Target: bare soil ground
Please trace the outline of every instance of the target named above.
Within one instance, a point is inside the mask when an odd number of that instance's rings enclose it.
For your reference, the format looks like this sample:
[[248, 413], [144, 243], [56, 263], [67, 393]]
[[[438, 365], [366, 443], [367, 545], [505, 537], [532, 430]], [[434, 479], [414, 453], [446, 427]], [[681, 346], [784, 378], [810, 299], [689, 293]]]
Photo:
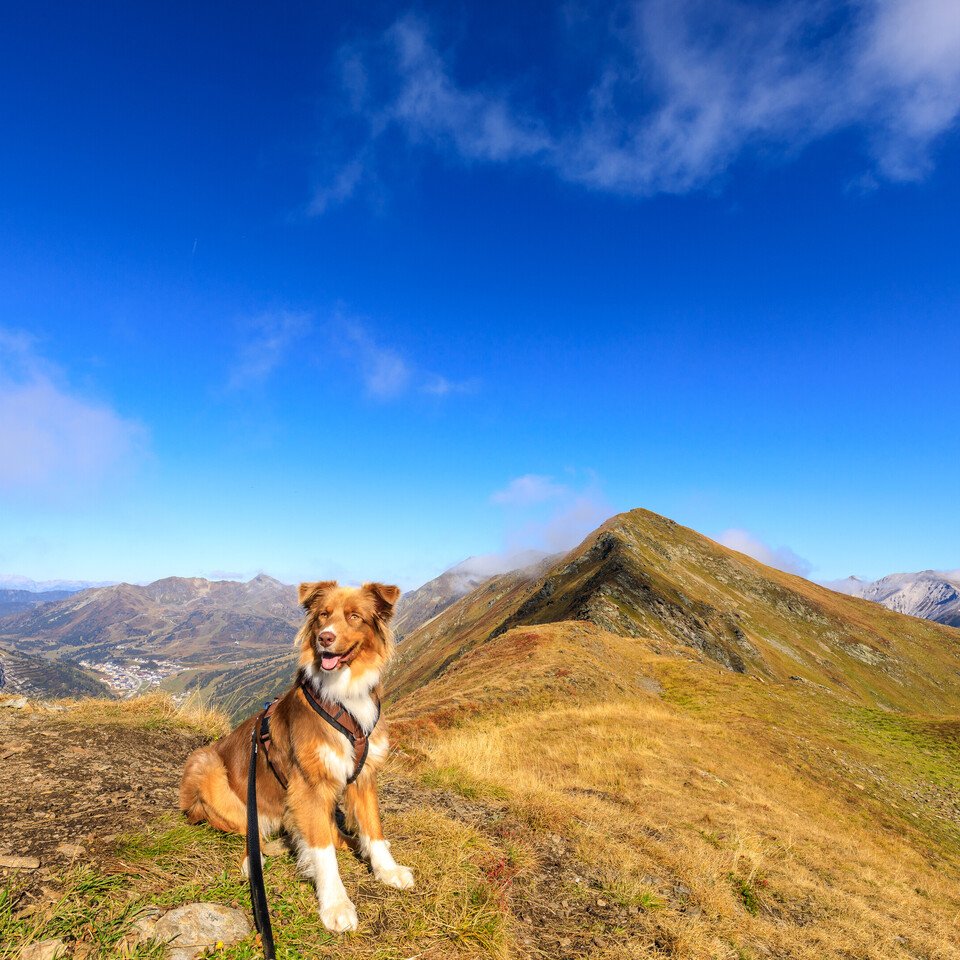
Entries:
[[[180, 771], [184, 757], [207, 738], [174, 731], [69, 722], [69, 714], [32, 709], [16, 710], [0, 709], [0, 858], [13, 856], [39, 859], [39, 869], [19, 871], [26, 902], [56, 889], [56, 875], [75, 861], [101, 862], [108, 855], [115, 837], [136, 830], [162, 811], [176, 810]], [[14, 871], [0, 868], [0, 878]]]

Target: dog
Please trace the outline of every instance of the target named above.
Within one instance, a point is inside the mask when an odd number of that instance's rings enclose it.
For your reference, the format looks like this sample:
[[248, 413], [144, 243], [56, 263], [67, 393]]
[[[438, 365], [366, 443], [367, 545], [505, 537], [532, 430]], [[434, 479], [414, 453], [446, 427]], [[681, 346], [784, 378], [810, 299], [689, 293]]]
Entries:
[[[388, 754], [388, 735], [379, 720], [382, 672], [392, 656], [393, 644], [389, 623], [400, 592], [398, 587], [370, 582], [358, 588], [342, 587], [334, 580], [299, 585], [299, 601], [307, 613], [296, 640], [300, 653], [297, 683], [272, 705], [267, 748], [257, 751], [257, 806], [261, 835], [272, 836], [283, 826], [293, 843], [301, 870], [314, 880], [322, 924], [333, 933], [357, 929], [357, 914], [339, 875], [335, 848], [349, 846], [366, 859], [379, 882], [403, 890], [414, 888], [413, 871], [396, 863], [381, 829], [376, 774]], [[258, 716], [247, 719], [226, 737], [194, 751], [187, 759], [180, 788], [180, 807], [190, 823], [206, 822], [218, 829], [243, 835], [246, 831], [246, 783], [252, 736]], [[340, 833], [335, 819], [339, 803], [352, 839]], [[353, 744], [344, 723], [358, 734]]]

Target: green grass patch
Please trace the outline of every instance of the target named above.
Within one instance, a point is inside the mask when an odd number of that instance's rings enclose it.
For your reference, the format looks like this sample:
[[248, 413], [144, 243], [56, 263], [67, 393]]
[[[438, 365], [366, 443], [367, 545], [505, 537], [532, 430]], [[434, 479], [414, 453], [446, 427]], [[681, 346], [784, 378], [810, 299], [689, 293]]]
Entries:
[[[348, 893], [358, 909], [360, 928], [356, 934], [334, 935], [323, 929], [312, 883], [297, 873], [293, 858], [286, 854], [267, 859], [265, 878], [280, 960], [312, 960], [318, 956], [339, 960], [393, 960], [425, 953], [452, 958], [503, 958], [509, 953], [508, 912], [498, 878], [490, 874], [490, 863], [510, 859], [507, 852], [468, 826], [452, 820], [436, 809], [424, 809], [389, 819], [386, 824], [397, 860], [413, 867], [419, 884], [415, 891], [397, 891], [377, 883], [366, 866], [346, 851], [339, 853], [340, 870]], [[166, 909], [201, 900], [239, 907], [249, 915], [248, 886], [239, 869], [244, 851], [243, 838], [189, 825], [172, 816], [118, 842], [114, 856], [97, 869], [85, 868], [60, 877], [62, 893], [56, 902], [26, 917], [17, 914], [22, 905], [16, 885], [0, 886], [0, 958], [14, 960], [24, 944], [53, 937], [62, 938], [69, 947], [79, 943], [91, 949], [90, 958], [160, 958], [163, 951], [154, 943], [128, 949], [126, 938], [137, 918], [149, 907]], [[262, 955], [252, 936], [213, 954], [223, 960], [252, 960]]]
[[420, 779], [424, 785], [432, 788], [448, 790], [469, 799], [476, 800], [492, 799], [503, 800], [507, 799], [509, 795], [505, 788], [478, 780], [459, 768], [452, 766], [444, 766], [425, 770], [421, 774]]
[[759, 914], [761, 906], [761, 899], [758, 892], [755, 879], [744, 877], [731, 871], [727, 876], [738, 899], [749, 914], [755, 916]]

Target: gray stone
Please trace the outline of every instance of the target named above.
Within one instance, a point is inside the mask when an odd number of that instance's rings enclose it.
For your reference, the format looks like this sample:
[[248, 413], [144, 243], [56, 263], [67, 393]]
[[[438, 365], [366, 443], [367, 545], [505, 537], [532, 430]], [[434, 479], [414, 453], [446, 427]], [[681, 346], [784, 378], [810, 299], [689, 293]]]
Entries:
[[27, 698], [23, 697], [16, 697], [16, 698], [0, 701], [0, 708], [17, 709], [24, 709], [28, 704]]
[[158, 916], [155, 912], [142, 918], [134, 925], [133, 940], [136, 944], [150, 939], [167, 944], [167, 960], [195, 960], [203, 951], [220, 943], [228, 945], [236, 942], [251, 933], [250, 924], [242, 911], [214, 903], [195, 903], [179, 907]]
[[67, 950], [61, 938], [45, 940], [23, 947], [20, 952], [20, 960], [58, 960], [67, 956]]
[[0, 868], [10, 869], [35, 870], [40, 867], [40, 860], [35, 857], [10, 855], [0, 855]]

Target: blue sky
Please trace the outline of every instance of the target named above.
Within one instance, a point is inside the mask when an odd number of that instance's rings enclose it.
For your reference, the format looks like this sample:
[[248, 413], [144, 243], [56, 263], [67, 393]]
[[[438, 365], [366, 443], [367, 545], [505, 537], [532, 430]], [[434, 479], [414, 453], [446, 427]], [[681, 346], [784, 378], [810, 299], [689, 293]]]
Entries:
[[147, 580], [170, 574], [389, 579], [409, 588], [468, 555], [566, 547], [611, 513], [641, 505], [816, 579], [960, 566], [960, 520], [955, 490], [960, 455], [960, 244], [960, 8], [951, 0], [889, 0], [885, 3], [642, 0], [620, 4], [173, 4], [21, 5], [0, 37], [0, 122], [0, 571], [36, 577]]

